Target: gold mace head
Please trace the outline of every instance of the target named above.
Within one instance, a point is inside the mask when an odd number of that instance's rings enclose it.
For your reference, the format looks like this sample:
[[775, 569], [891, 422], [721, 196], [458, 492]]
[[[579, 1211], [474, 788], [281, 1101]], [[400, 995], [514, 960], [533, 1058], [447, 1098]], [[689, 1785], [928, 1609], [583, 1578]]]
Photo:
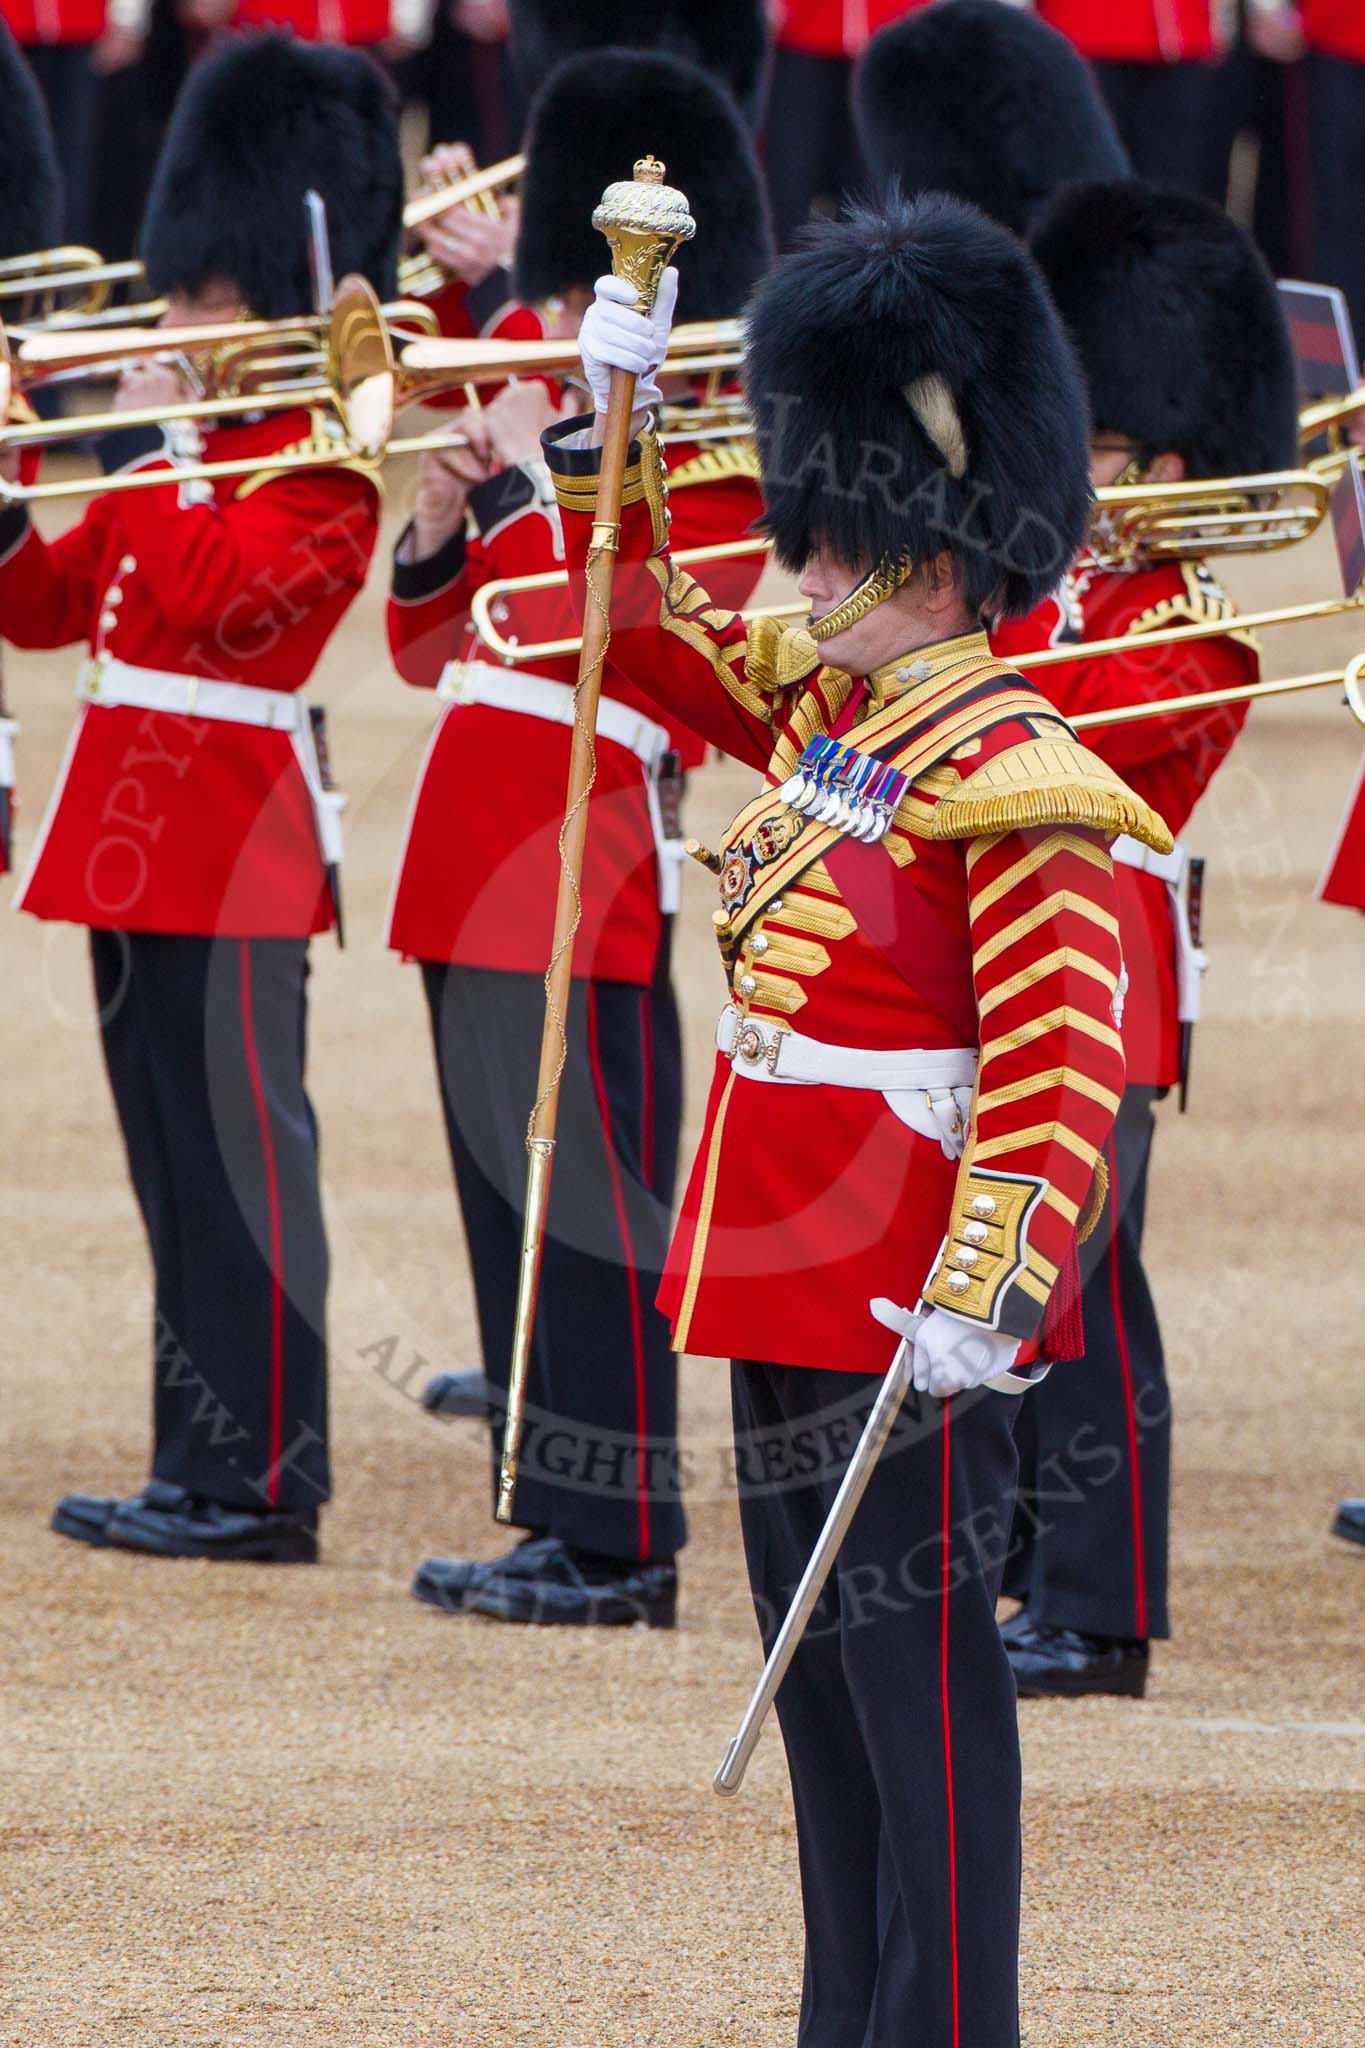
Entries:
[[613, 272], [634, 286], [643, 312], [652, 308], [661, 278], [678, 246], [694, 237], [696, 229], [685, 195], [663, 182], [665, 166], [652, 156], [636, 161], [633, 178], [609, 185], [592, 216], [593, 225], [604, 234], [611, 251]]

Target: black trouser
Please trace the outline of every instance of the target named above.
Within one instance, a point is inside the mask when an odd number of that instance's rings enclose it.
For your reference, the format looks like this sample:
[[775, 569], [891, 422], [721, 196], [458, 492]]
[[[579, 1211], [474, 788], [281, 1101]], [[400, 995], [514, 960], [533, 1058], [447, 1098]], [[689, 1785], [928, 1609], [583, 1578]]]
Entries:
[[90, 937], [104, 1051], [133, 1181], [150, 1242], [155, 1280], [154, 1475], [226, 1505], [291, 1511], [315, 1509], [329, 1494], [325, 1320], [328, 1256], [321, 1209], [316, 1125], [304, 1085], [307, 940], [210, 938], [96, 930]]
[[[798, 2048], [1016, 2048], [1020, 1851], [1020, 1777], [1014, 1685], [994, 1615], [1014, 1493], [1013, 1397], [985, 1392], [942, 1405], [912, 1393], [856, 1513], [832, 1577], [782, 1686], [777, 1705], [792, 1780], [806, 1928], [806, 1957]], [[765, 1646], [769, 1645], [814, 1546], [880, 1382], [869, 1376], [736, 1361], [732, 1385], [741, 1517], [750, 1580]]]
[[93, 45], [69, 43], [25, 44], [24, 54], [39, 84], [48, 112], [63, 185], [63, 232], [69, 240], [80, 242], [89, 239], [95, 138], [100, 81], [91, 61]]
[[[665, 943], [653, 987], [575, 980], [570, 1010], [569, 1057], [564, 1073], [514, 1518], [520, 1526], [547, 1530], [574, 1547], [622, 1560], [667, 1559], [686, 1541], [677, 1451], [677, 1367], [666, 1322], [654, 1305], [668, 1239], [681, 1113], [681, 1041]], [[511, 1363], [527, 1162], [525, 1134], [535, 1092], [544, 1007], [541, 976], [423, 963], [446, 1123], [473, 1274], [485, 1371], [505, 1396]], [[493, 1432], [494, 1475], [501, 1452], [500, 1413]]]
[[1365, 347], [1365, 230], [1361, 215], [1361, 195], [1365, 187], [1365, 65], [1313, 52], [1305, 60], [1313, 170], [1313, 279], [1340, 287], [1347, 295], [1358, 346]]
[[1097, 1229], [1081, 1249], [1085, 1357], [1056, 1366], [1024, 1404], [1019, 1428], [1020, 1487], [1006, 1586], [1043, 1623], [1121, 1639], [1168, 1636], [1167, 1591], [1171, 1432], [1171, 1404], [1159, 1326], [1141, 1255], [1149, 1158], [1155, 1126], [1154, 1105], [1164, 1091], [1134, 1085], [1126, 1091], [1105, 1153], [1110, 1179], [1106, 1206]]
[[813, 207], [827, 213], [836, 213], [843, 196], [862, 187], [867, 175], [854, 129], [850, 100], [853, 67], [849, 61], [778, 48], [773, 58], [765, 117], [763, 155], [775, 233], [780, 250], [790, 247], [794, 233], [810, 218]]
[[1206, 117], [1218, 73], [1212, 65], [1195, 62], [1151, 62], [1099, 61], [1093, 67], [1135, 174], [1156, 183], [1194, 191], [1203, 190], [1206, 180]]

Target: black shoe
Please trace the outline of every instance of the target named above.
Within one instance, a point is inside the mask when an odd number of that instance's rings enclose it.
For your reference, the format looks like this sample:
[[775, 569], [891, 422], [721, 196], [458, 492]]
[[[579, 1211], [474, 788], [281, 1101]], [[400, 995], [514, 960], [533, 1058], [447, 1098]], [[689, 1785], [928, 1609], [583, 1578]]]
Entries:
[[110, 1547], [109, 1525], [116, 1511], [151, 1502], [162, 1508], [176, 1505], [186, 1499], [183, 1489], [153, 1479], [140, 1494], [127, 1500], [118, 1497], [70, 1494], [60, 1498], [52, 1514], [50, 1526], [54, 1532], [95, 1547]]
[[[417, 1597], [494, 1619], [543, 1625], [675, 1627], [678, 1575], [672, 1562], [633, 1564], [573, 1551], [554, 1536], [528, 1538], [504, 1557], [482, 1565], [468, 1565], [469, 1576], [461, 1582], [457, 1575], [467, 1560], [429, 1560], [420, 1568], [412, 1588]], [[440, 1598], [433, 1589], [444, 1575], [447, 1597]]]
[[233, 1562], [310, 1563], [318, 1561], [317, 1512], [261, 1512], [228, 1506], [172, 1488], [161, 1490], [155, 1482], [140, 1497], [118, 1504], [105, 1527], [105, 1543], [160, 1556]]
[[1341, 1502], [1332, 1524], [1332, 1533], [1346, 1541], [1365, 1546], [1365, 1498], [1352, 1498]]
[[460, 1612], [464, 1605], [464, 1596], [476, 1579], [496, 1570], [513, 1570], [519, 1553], [530, 1546], [543, 1545], [546, 1539], [544, 1531], [536, 1529], [523, 1536], [512, 1552], [503, 1557], [489, 1561], [458, 1557], [453, 1558], [431, 1557], [423, 1560], [417, 1570], [410, 1591], [415, 1598], [449, 1612]]
[[420, 1397], [423, 1410], [433, 1414], [487, 1419], [495, 1406], [501, 1408], [501, 1395], [484, 1373], [469, 1370], [434, 1374], [426, 1384]]
[[1140, 1698], [1144, 1697], [1149, 1659], [1148, 1642], [1091, 1635], [1034, 1622], [1008, 1639], [1005, 1645], [1020, 1697], [1076, 1697], [1095, 1693]]

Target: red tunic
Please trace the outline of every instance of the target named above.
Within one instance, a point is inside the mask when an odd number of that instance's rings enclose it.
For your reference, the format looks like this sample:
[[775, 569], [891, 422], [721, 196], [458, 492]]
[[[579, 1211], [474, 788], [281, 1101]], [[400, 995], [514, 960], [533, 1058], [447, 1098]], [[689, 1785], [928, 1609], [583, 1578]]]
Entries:
[[1167, 62], [1207, 60], [1215, 51], [1213, 0], [1037, 0], [1036, 13], [1064, 34], [1092, 61]]
[[[1170, 563], [1128, 574], [1099, 573], [1082, 565], [1069, 578], [1060, 599], [1049, 599], [1028, 618], [998, 628], [991, 643], [1007, 658], [1072, 639], [1090, 641], [1232, 615], [1232, 606], [1201, 565]], [[1168, 1087], [1179, 1079], [1180, 1045], [1175, 935], [1167, 883], [1156, 876], [1116, 863], [1124, 959], [1129, 978], [1122, 1027], [1129, 1082]], [[1245, 721], [1249, 705], [1234, 705], [1093, 729], [1082, 737], [1179, 835]], [[1176, 648], [1065, 663], [1035, 671], [1037, 684], [1068, 719], [1126, 703], [1247, 685], [1257, 680], [1260, 662], [1252, 645], [1229, 634]]]
[[928, 0], [780, 0], [776, 38], [777, 46], [808, 54], [832, 58], [855, 58], [879, 29], [926, 4]]
[[19, 44], [88, 44], [99, 40], [105, 33], [108, 22], [108, 0], [0, 0], [0, 12]]
[[[136, 668], [289, 693], [300, 689], [363, 583], [377, 534], [378, 500], [373, 482], [339, 466], [218, 481], [212, 487], [175, 484], [96, 496], [78, 525], [48, 544], [18, 511], [0, 516], [0, 610], [6, 637], [18, 646], [52, 648], [80, 641]], [[332, 917], [309, 792], [289, 734], [215, 719], [153, 712], [129, 705], [87, 705], [81, 713], [15, 904], [39, 916], [99, 927], [238, 936], [299, 936], [327, 928]], [[315, 425], [302, 409], [206, 436], [213, 459], [261, 458], [312, 442]]]
[[387, 41], [397, 31], [392, 0], [236, 0], [231, 19], [233, 28], [287, 27], [305, 41], [364, 46], [370, 46]]
[[1365, 759], [1363, 759], [1354, 786], [1316, 892], [1321, 900], [1365, 911]]
[[[863, 681], [827, 670], [784, 688], [775, 679], [771, 635], [718, 608], [671, 559], [658, 482], [623, 513], [611, 624], [616, 658], [666, 711], [762, 772], [762, 790], [729, 827], [722, 859], [722, 950], [735, 1009], [766, 1039], [789, 1028], [832, 1047], [933, 1050], [980, 1042], [980, 1073], [961, 1162], [908, 1126], [875, 1088], [765, 1085], [718, 1056], [704, 1130], [660, 1295], [679, 1349], [862, 1372], [885, 1371], [896, 1343], [868, 1314], [869, 1298], [925, 1299], [1033, 1341], [1061, 1272], [1072, 1267], [1076, 1227], [1123, 1084], [1123, 1054], [1112, 1011], [1121, 963], [1112, 867], [1098, 830], [1042, 823], [1002, 830], [999, 819], [1020, 815], [1019, 786], [1062, 758], [1077, 778], [1074, 813], [1166, 837], [1102, 766], [1066, 740], [1047, 701], [993, 659], [982, 634], [917, 652], [929, 674], [890, 667]], [[779, 791], [809, 738], [831, 732], [895, 762], [911, 780], [886, 841], [863, 847], [790, 812]], [[545, 439], [565, 514], [566, 545], [579, 594], [591, 523], [577, 504], [596, 457], [553, 430]], [[955, 1285], [938, 1259], [946, 1233], [969, 1276]], [[1026, 1242], [1006, 1256], [1007, 1220], [1027, 1212]]]
[[[568, 727], [489, 705], [451, 703], [443, 709], [420, 772], [394, 890], [387, 940], [394, 949], [416, 958], [512, 972], [542, 973], [550, 954], [571, 736]], [[419, 565], [396, 564], [387, 624], [394, 661], [404, 681], [434, 690], [448, 661], [498, 660], [479, 641], [469, 610], [476, 592], [488, 582], [564, 569], [558, 510], [541, 464], [510, 470], [474, 491], [471, 508], [479, 533]], [[600, 734], [583, 877], [583, 917], [573, 956], [576, 974], [646, 986], [652, 979], [662, 931], [657, 852], [642, 762], [628, 747]], [[752, 449], [678, 444], [674, 538], [681, 548], [742, 538], [761, 510]], [[505, 638], [527, 643], [578, 638], [577, 614], [566, 587], [496, 602], [495, 624]], [[736, 606], [745, 602], [763, 567], [761, 556], [716, 563], [717, 585]], [[624, 674], [608, 664], [602, 693], [660, 723], [656, 707]], [[525, 671], [571, 687], [577, 677], [577, 653], [527, 660]], [[706, 748], [684, 725], [663, 720], [685, 770], [701, 765]], [[637, 470], [627, 487], [638, 496], [642, 488]], [[535, 316], [519, 307], [520, 325]]]
[[1298, 0], [1308, 47], [1322, 53], [1365, 65], [1365, 9], [1359, 0]]

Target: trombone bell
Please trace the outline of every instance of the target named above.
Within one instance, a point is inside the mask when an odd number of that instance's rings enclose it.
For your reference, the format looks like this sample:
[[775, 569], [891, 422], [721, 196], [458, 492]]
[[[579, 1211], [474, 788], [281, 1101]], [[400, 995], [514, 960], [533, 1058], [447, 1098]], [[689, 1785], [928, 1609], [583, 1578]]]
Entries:
[[355, 458], [372, 463], [380, 459], [393, 432], [397, 381], [389, 331], [377, 297], [366, 280], [354, 274], [342, 280], [334, 295], [327, 345], [327, 371], [333, 402]]

